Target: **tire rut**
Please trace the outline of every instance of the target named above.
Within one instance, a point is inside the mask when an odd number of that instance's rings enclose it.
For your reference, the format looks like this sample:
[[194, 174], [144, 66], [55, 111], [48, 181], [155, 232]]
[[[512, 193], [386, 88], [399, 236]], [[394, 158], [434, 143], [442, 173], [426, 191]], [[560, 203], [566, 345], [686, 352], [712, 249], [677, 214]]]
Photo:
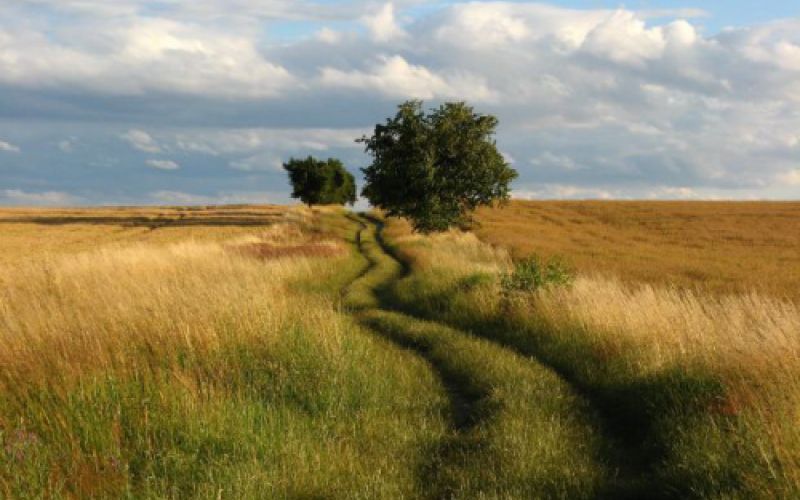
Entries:
[[[451, 412], [450, 417], [452, 428], [459, 432], [467, 430], [472, 427], [479, 421], [474, 410], [476, 403], [481, 397], [462, 390], [460, 383], [456, 381], [433, 362], [426, 347], [385, 331], [378, 331], [379, 334], [401, 348], [413, 351], [428, 363], [441, 381], [445, 392], [448, 398]], [[348, 215], [349, 219], [360, 225], [355, 237], [356, 248], [363, 257], [367, 260], [368, 264], [350, 284], [342, 290], [342, 296], [346, 297], [355, 285], [380, 265], [369, 254], [364, 247], [363, 234], [370, 226], [362, 219]], [[380, 326], [375, 323], [371, 324], [364, 314], [368, 309], [356, 306], [356, 319], [363, 325], [373, 330], [381, 330]], [[400, 264], [402, 271], [395, 276], [388, 282], [380, 283], [373, 292], [377, 293], [377, 288], [387, 287], [400, 278], [406, 271], [402, 263], [384, 251], [384, 253]], [[376, 226], [375, 237], [379, 246], [382, 250], [383, 246], [378, 240], [378, 226]], [[385, 309], [381, 303], [376, 309], [380, 310]]]
[[[360, 227], [356, 240], [357, 249], [370, 264], [345, 291], [345, 296], [365, 282], [372, 297], [372, 301], [344, 301], [361, 324], [402, 348], [411, 350], [427, 361], [440, 380], [449, 400], [451, 436], [432, 452], [431, 462], [420, 472], [421, 491], [434, 491], [427, 496], [434, 498], [454, 498], [458, 496], [457, 485], [431, 486], [432, 469], [465, 466], [472, 454], [483, 454], [480, 459], [487, 459], [486, 430], [477, 428], [491, 424], [497, 410], [497, 401], [492, 401], [493, 389], [490, 384], [465, 385], [465, 374], [455, 372], [434, 346], [408, 333], [415, 328], [436, 328], [446, 330], [445, 334], [478, 342], [478, 337], [440, 322], [409, 314], [392, 301], [388, 293], [397, 282], [410, 274], [409, 265], [395, 256], [382, 238], [383, 222], [376, 219], [350, 216]], [[545, 497], [574, 498], [638, 498], [623, 491], [627, 488], [592, 487], [593, 495], [554, 493]], [[554, 378], [557, 374], [548, 366], [526, 356], [521, 356], [508, 347], [488, 339], [479, 340], [520, 359], [550, 373]], [[376, 257], [365, 247], [364, 234], [368, 230], [380, 255]], [[378, 279], [371, 279], [371, 274], [388, 265], [393, 268]], [[618, 474], [622, 474], [622, 468], [613, 460], [613, 465]], [[392, 319], [401, 326], [391, 327]], [[598, 463], [606, 464], [604, 456]]]
[[[632, 432], [617, 422], [607, 409], [605, 402], [601, 401], [583, 385], [575, 381], [559, 367], [555, 366], [540, 358], [534, 353], [521, 350], [516, 346], [485, 333], [461, 331], [466, 335], [474, 335], [518, 354], [541, 366], [545, 367], [573, 389], [574, 393], [583, 399], [591, 410], [597, 434], [601, 436], [604, 443], [604, 457], [613, 471], [610, 483], [597, 498], [620, 500], [649, 499], [670, 499], [675, 497], [662, 489], [653, 477], [655, 462], [647, 448], [646, 444], [632, 437], [637, 431]], [[412, 270], [408, 262], [399, 257], [383, 238], [384, 222], [370, 216], [365, 216], [375, 227], [375, 239], [382, 252], [398, 263], [402, 270], [395, 280], [382, 291], [389, 296], [390, 286], [411, 275]], [[433, 319], [408, 308], [403, 307], [390, 297], [384, 296], [381, 302], [383, 307], [406, 315], [417, 320], [432, 321], [453, 329], [453, 325]]]

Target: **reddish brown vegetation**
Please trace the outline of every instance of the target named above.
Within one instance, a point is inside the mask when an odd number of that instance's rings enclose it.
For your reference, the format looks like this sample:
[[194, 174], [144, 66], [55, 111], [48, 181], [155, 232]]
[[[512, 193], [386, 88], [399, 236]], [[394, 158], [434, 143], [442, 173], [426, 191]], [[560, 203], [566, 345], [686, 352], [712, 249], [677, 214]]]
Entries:
[[342, 254], [345, 250], [339, 245], [322, 242], [311, 242], [298, 245], [277, 245], [266, 243], [256, 243], [243, 245], [234, 247], [234, 250], [242, 254], [265, 260], [287, 257], [334, 257]]

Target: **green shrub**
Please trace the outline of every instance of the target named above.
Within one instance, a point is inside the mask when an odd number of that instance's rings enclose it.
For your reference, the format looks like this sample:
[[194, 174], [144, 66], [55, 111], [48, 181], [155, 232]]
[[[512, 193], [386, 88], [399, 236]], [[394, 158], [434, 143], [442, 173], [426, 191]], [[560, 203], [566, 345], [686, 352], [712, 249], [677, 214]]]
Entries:
[[544, 260], [534, 255], [517, 262], [513, 271], [502, 276], [501, 283], [503, 291], [507, 293], [514, 292], [533, 292], [545, 287], [554, 286], [565, 286], [571, 284], [574, 279], [574, 273], [561, 258], [553, 258], [549, 260]]

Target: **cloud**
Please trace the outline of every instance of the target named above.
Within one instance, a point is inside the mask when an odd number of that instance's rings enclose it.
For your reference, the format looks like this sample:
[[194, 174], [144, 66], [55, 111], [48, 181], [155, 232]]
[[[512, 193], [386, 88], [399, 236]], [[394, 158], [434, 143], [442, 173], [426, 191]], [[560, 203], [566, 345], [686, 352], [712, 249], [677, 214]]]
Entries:
[[0, 141], [0, 152], [20, 153], [21, 149], [17, 146], [8, 142], [1, 140]]
[[52, 191], [38, 192], [28, 192], [18, 189], [8, 189], [4, 190], [0, 190], [0, 200], [4, 204], [12, 205], [33, 206], [45, 205], [50, 206], [64, 206], [76, 204], [82, 201], [82, 198], [70, 194], [65, 192]]
[[218, 22], [233, 22], [249, 25], [267, 20], [338, 20], [357, 17], [364, 7], [362, 2], [341, 3], [337, 2], [306, 0], [200, 0], [189, 2], [174, 0], [155, 2], [151, 0], [116, 0], [112, 2], [105, 0], [14, 0], [17, 5], [52, 9], [62, 13], [95, 17], [121, 17], [156, 13], [164, 18], [187, 20], [199, 23]]
[[437, 29], [435, 33], [436, 38], [440, 41], [450, 42], [459, 45], [481, 45], [489, 47], [499, 45], [519, 42], [533, 34], [528, 23], [520, 17], [518, 8], [509, 4], [499, 3], [474, 3], [469, 5], [452, 7], [446, 14], [445, 21]]
[[636, 200], [662, 200], [666, 199], [691, 200], [711, 200], [724, 199], [725, 195], [716, 190], [700, 190], [689, 187], [657, 186], [639, 186], [635, 188], [618, 189], [612, 186], [588, 187], [579, 185], [561, 184], [544, 184], [538, 187], [518, 189], [512, 192], [512, 197], [519, 199], [561, 199], [584, 200], [599, 200], [623, 199]]
[[383, 5], [378, 11], [373, 14], [362, 17], [362, 22], [367, 28], [373, 40], [377, 42], [387, 42], [398, 39], [405, 38], [408, 34], [396, 23], [394, 5], [390, 2]]
[[72, 153], [74, 150], [74, 143], [72, 139], [66, 139], [59, 141], [58, 145], [57, 145], [59, 150], [65, 153]]
[[42, 89], [76, 89], [104, 95], [132, 96], [158, 92], [173, 94], [216, 96], [237, 99], [247, 99], [277, 96], [287, 86], [296, 83], [286, 69], [265, 59], [252, 39], [212, 28], [168, 19], [142, 16], [127, 18], [113, 18], [87, 26], [89, 33], [74, 29], [54, 30], [49, 32], [29, 31], [0, 26], [0, 83]]
[[[708, 33], [697, 10], [574, 9], [534, 2], [429, 2], [414, 0], [336, 2], [305, 0], [199, 0], [195, 2], [134, 0], [19, 0], [0, 7], [0, 94], [0, 137], [16, 137], [23, 122], [25, 155], [3, 154], [0, 184], [58, 192], [82, 182], [94, 189], [148, 202], [152, 186], [141, 175], [141, 163], [149, 158], [193, 167], [160, 177], [164, 191], [247, 193], [254, 181], [275, 192], [287, 190], [285, 179], [271, 174], [281, 160], [310, 154], [341, 157], [354, 170], [370, 161], [353, 140], [396, 111], [395, 105], [407, 98], [423, 98], [430, 107], [444, 100], [465, 100], [500, 119], [496, 142], [520, 173], [515, 190], [548, 196], [679, 197], [797, 197], [796, 171], [800, 171], [800, 19], [788, 19]], [[80, 136], [80, 147], [59, 143], [60, 139]], [[20, 148], [0, 141], [0, 153]]]
[[455, 48], [466, 47], [472, 50], [493, 51], [503, 47], [525, 49], [525, 45], [544, 40], [550, 45], [548, 49], [577, 48], [591, 30], [608, 17], [611, 11], [601, 10], [574, 10], [536, 3], [484, 2], [470, 2], [451, 6], [443, 11], [433, 28], [433, 38], [439, 43]]
[[183, 151], [216, 155], [231, 154], [239, 156], [244, 153], [265, 152], [295, 153], [324, 152], [334, 148], [345, 149], [362, 149], [354, 140], [366, 133], [367, 129], [338, 128], [340, 129], [310, 128], [281, 129], [273, 128], [233, 128], [231, 129], [200, 129], [183, 131], [175, 136], [175, 147]]
[[147, 195], [147, 202], [168, 205], [212, 205], [235, 204], [244, 204], [251, 203], [256, 204], [289, 203], [289, 198], [285, 193], [264, 191], [266, 192], [251, 191], [237, 192], [222, 192], [211, 194], [197, 194], [180, 191], [162, 190], [151, 192]]
[[143, 130], [131, 129], [119, 137], [128, 142], [131, 146], [138, 150], [149, 153], [158, 153], [162, 152], [162, 149], [152, 136]]
[[270, 153], [259, 154], [231, 161], [229, 165], [231, 169], [248, 172], [283, 172], [283, 160], [280, 158]]
[[779, 175], [778, 178], [779, 182], [793, 186], [800, 186], [800, 168], [783, 173]]
[[343, 37], [342, 33], [331, 29], [326, 27], [325, 27], [316, 32], [316, 38], [321, 41], [328, 44], [336, 44], [340, 42]]
[[537, 189], [515, 189], [512, 193], [512, 197], [518, 199], [610, 199], [615, 198], [615, 193], [610, 190], [595, 188], [588, 188], [574, 185], [554, 184], [547, 184]]
[[585, 52], [615, 63], [626, 64], [638, 66], [649, 60], [658, 59], [662, 54], [667, 44], [661, 27], [647, 28], [644, 21], [633, 12], [619, 10], [587, 33], [581, 48]]
[[696, 18], [707, 18], [713, 15], [707, 10], [696, 8], [673, 8], [671, 9], [647, 9], [636, 12], [643, 18], [679, 18], [683, 19]]
[[156, 169], [169, 171], [176, 170], [180, 169], [180, 165], [174, 161], [170, 160], [149, 160], [145, 162], [149, 166]]
[[532, 164], [538, 167], [555, 168], [565, 170], [576, 170], [577, 166], [574, 160], [568, 156], [560, 155], [556, 155], [550, 152], [546, 152], [541, 155], [531, 160], [531, 164]]
[[690, 187], [662, 187], [662, 188], [652, 191], [648, 194], [648, 198], [657, 199], [682, 199], [687, 200], [704, 198], [697, 190]]
[[490, 99], [492, 94], [483, 78], [473, 76], [468, 74], [454, 75], [447, 77], [435, 73], [424, 66], [411, 64], [400, 55], [382, 57], [366, 71], [361, 70], [345, 71], [330, 67], [322, 68], [320, 80], [323, 86], [373, 91], [392, 97], [428, 99], [454, 97], [478, 101]]

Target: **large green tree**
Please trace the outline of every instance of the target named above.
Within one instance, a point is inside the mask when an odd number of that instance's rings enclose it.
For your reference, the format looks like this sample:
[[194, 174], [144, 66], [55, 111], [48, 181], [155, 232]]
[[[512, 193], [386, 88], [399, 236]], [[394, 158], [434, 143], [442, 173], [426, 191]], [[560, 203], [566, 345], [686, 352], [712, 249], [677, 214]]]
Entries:
[[373, 136], [359, 139], [373, 159], [372, 164], [363, 169], [366, 182], [362, 192], [372, 205], [387, 211], [388, 215], [407, 217], [418, 232], [440, 231], [469, 222], [473, 211], [479, 206], [508, 199], [510, 182], [517, 177], [517, 172], [507, 164], [495, 145], [494, 136], [498, 121], [494, 116], [475, 113], [472, 107], [463, 102], [446, 103], [425, 114], [422, 101], [408, 101], [400, 106], [395, 117], [375, 126]]
[[282, 166], [288, 173], [293, 190], [292, 197], [297, 198], [310, 207], [316, 204], [354, 204], [356, 200], [356, 189], [354, 177], [345, 168], [340, 160], [331, 158], [325, 161], [316, 159], [310, 156], [304, 159], [298, 159], [292, 158]]

